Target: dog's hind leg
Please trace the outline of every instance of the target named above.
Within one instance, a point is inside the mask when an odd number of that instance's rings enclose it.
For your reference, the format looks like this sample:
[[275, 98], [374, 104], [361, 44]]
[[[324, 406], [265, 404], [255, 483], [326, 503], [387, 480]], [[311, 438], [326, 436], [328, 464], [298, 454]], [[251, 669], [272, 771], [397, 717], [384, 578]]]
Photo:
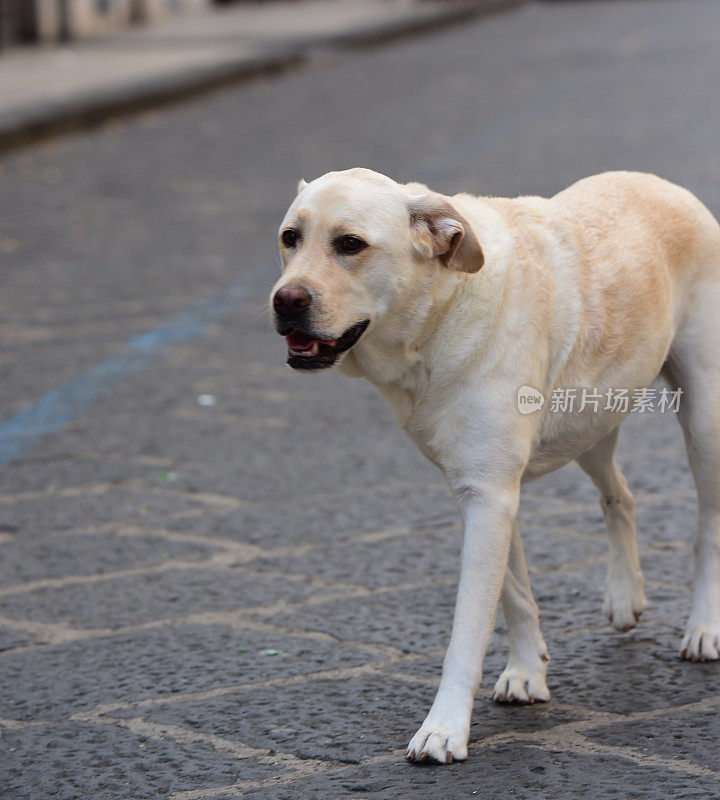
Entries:
[[[664, 371], [673, 386], [682, 388], [678, 417], [684, 433], [687, 453], [698, 496], [698, 525], [695, 543], [695, 585], [692, 605], [681, 646], [681, 657], [694, 661], [717, 660], [720, 656], [720, 365], [718, 361], [720, 334], [715, 318], [720, 291], [716, 291], [714, 299], [704, 307], [705, 314], [695, 314], [692, 335], [681, 335], [674, 345]], [[708, 291], [709, 299], [714, 296]]]
[[532, 594], [517, 521], [514, 523], [507, 569], [505, 574], [501, 597], [509, 634], [510, 652], [508, 663], [494, 686], [493, 700], [503, 703], [530, 703], [550, 700], [550, 694], [546, 684], [546, 674], [548, 658], [547, 649], [539, 625], [538, 608]]
[[633, 499], [626, 482], [614, 459], [614, 452], [617, 441], [619, 429], [617, 428], [577, 459], [577, 463], [589, 476], [600, 492], [600, 503], [610, 541], [609, 561], [603, 610], [613, 626], [620, 631], [626, 631], [635, 626], [646, 606], [636, 538]]

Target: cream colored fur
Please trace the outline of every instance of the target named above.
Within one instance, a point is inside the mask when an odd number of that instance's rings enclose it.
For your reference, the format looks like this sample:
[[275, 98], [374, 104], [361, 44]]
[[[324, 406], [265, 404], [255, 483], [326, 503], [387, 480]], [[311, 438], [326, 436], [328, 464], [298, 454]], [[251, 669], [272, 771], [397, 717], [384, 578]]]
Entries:
[[[610, 540], [610, 560], [604, 610], [617, 629], [634, 627], [646, 603], [636, 544], [631, 495], [612, 457], [622, 414], [606, 411], [552, 412], [549, 398], [555, 388], [639, 389], [650, 386], [659, 374], [683, 390], [679, 414], [697, 487], [700, 506], [695, 596], [681, 651], [692, 660], [718, 659], [720, 641], [720, 228], [710, 213], [691, 193], [652, 175], [618, 172], [586, 178], [551, 198], [529, 197], [510, 199], [438, 195], [419, 184], [402, 185], [367, 169], [330, 173], [301, 187], [281, 226], [302, 230], [300, 245], [281, 249], [284, 273], [272, 291], [289, 284], [304, 286], [313, 296], [312, 321], [319, 338], [334, 338], [365, 318], [371, 321], [360, 341], [339, 359], [339, 372], [371, 381], [385, 396], [400, 426], [446, 477], [459, 505], [464, 531], [461, 572], [452, 633], [435, 702], [408, 747], [408, 759], [444, 762], [466, 758], [471, 709], [498, 602], [501, 596], [510, 634], [510, 659], [494, 690], [497, 701], [529, 702], [550, 699], [545, 680], [547, 653], [528, 579], [516, 517], [521, 483], [576, 460], [598, 486]], [[547, 398], [541, 411], [521, 415], [515, 398], [523, 385], [536, 388]], [[355, 256], [338, 256], [329, 243], [338, 232], [361, 237], [369, 245]]]

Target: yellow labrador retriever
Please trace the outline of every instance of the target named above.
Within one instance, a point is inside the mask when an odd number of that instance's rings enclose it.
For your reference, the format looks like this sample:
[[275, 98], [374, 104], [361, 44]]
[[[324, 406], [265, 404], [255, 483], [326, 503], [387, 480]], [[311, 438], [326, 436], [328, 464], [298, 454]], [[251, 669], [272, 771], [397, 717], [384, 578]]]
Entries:
[[[604, 610], [614, 626], [624, 632], [635, 625], [646, 605], [635, 537], [632, 497], [613, 457], [619, 426], [630, 408], [604, 398], [641, 395], [660, 374], [682, 395], [678, 413], [699, 498], [695, 594], [680, 656], [702, 661], [720, 658], [720, 225], [692, 193], [652, 175], [616, 171], [584, 179], [553, 197], [488, 198], [465, 195], [443, 196], [420, 184], [403, 185], [365, 168], [327, 174], [301, 187], [279, 230], [283, 273], [270, 295], [276, 330], [287, 339], [289, 365], [299, 370], [337, 367], [342, 374], [368, 379], [383, 393], [399, 423], [424, 454], [443, 471], [458, 502], [463, 524], [462, 563], [452, 633], [436, 698], [422, 726], [408, 744], [407, 759], [445, 762], [466, 759], [471, 710], [498, 601], [502, 597], [510, 638], [509, 663], [494, 687], [496, 701], [521, 703], [550, 699], [545, 679], [548, 656], [528, 578], [516, 517], [521, 483], [576, 460], [597, 486], [611, 544]], [[579, 403], [555, 403], [558, 392], [575, 393]]]

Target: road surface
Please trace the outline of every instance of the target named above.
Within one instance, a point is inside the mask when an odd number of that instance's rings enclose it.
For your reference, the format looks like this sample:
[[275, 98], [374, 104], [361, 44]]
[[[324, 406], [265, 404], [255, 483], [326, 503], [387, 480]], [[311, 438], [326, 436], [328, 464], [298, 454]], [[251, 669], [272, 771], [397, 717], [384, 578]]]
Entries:
[[526, 708], [496, 707], [488, 696], [507, 653], [502, 616], [489, 651], [473, 720], [469, 761], [446, 768], [411, 767], [401, 756], [434, 696], [454, 603], [459, 532], [453, 503], [440, 477], [403, 436], [373, 387], [332, 374], [302, 375], [285, 369], [283, 341], [271, 332], [264, 301], [277, 272], [275, 232], [299, 179], [358, 164], [449, 192], [551, 194], [586, 174], [608, 169], [650, 170], [685, 185], [720, 214], [719, 4], [712, 0], [541, 3], [460, 27], [348, 55], [319, 55], [312, 66], [8, 155], [0, 161], [2, 391], [0, 521], [0, 725], [0, 796], [20, 800], [44, 798], [153, 799], [453, 800], [457, 798], [710, 798], [719, 795], [720, 665], [679, 663], [676, 653], [689, 606], [695, 501], [678, 427], [670, 415], [634, 415], [625, 426], [619, 457], [634, 493], [649, 607], [637, 629], [625, 635], [610, 631], [600, 612], [606, 543], [594, 489], [574, 466], [527, 487], [521, 526], [550, 656], [551, 704]]

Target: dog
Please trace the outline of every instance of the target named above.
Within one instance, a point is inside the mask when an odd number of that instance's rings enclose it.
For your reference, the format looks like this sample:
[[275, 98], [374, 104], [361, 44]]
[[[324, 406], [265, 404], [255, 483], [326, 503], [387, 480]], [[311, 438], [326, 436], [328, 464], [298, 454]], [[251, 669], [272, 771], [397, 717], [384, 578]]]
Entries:
[[[643, 393], [659, 376], [681, 399], [678, 410], [699, 500], [694, 597], [680, 656], [698, 662], [720, 658], [720, 225], [692, 193], [651, 174], [610, 172], [583, 179], [550, 198], [522, 197], [511, 199], [439, 194], [418, 183], [400, 184], [374, 171], [357, 168], [302, 182], [278, 232], [283, 274], [272, 289], [270, 304], [277, 332], [287, 338], [288, 364], [299, 371], [334, 367], [342, 374], [371, 381], [386, 398], [400, 426], [446, 478], [459, 505], [463, 529], [461, 568], [452, 632], [437, 693], [427, 717], [407, 747], [408, 760], [444, 763], [466, 759], [471, 711], [498, 603], [501, 598], [509, 631], [510, 658], [494, 689], [495, 701], [525, 703], [549, 700], [546, 676], [548, 656], [528, 578], [517, 521], [520, 485], [575, 460], [597, 486], [611, 546], [603, 610], [615, 628], [624, 632], [636, 625], [646, 605], [635, 534], [632, 496], [613, 456], [619, 428], [629, 409], [600, 404], [569, 408], [546, 401], [559, 391]], [[518, 404], [529, 391], [535, 404], [530, 410]]]

